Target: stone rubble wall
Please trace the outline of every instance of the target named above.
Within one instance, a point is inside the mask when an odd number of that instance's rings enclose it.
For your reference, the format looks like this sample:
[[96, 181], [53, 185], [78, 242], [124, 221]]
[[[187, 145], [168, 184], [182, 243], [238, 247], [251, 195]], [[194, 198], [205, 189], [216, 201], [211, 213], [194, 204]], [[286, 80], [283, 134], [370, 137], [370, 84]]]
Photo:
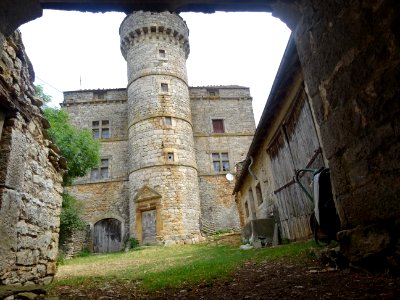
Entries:
[[2, 55], [0, 59], [0, 109], [4, 114], [5, 118], [0, 140], [0, 285], [15, 285], [46, 284], [51, 282], [56, 271], [56, 263], [58, 248], [59, 217], [61, 208], [62, 178], [66, 163], [58, 154], [58, 148], [49, 141], [45, 128], [49, 125], [43, 118], [40, 108], [42, 101], [34, 96], [33, 70], [22, 43], [20, 33], [17, 31], [4, 41]]
[[[212, 222], [215, 230], [240, 229], [240, 220], [235, 198], [232, 194], [234, 184], [225, 178], [226, 172], [213, 172], [212, 153], [226, 152], [229, 156], [231, 173], [235, 173], [235, 164], [245, 159], [255, 131], [255, 125], [252, 107], [252, 99], [248, 88], [242, 87], [220, 86], [190, 88], [194, 141], [199, 177], [199, 188], [201, 203], [201, 218], [207, 222]], [[213, 133], [212, 119], [224, 119], [225, 133]], [[210, 90], [214, 92], [213, 96], [208, 95]]]
[[[399, 201], [400, 195], [400, 158], [400, 124], [399, 120], [400, 104], [400, 87], [398, 79], [400, 75], [400, 49], [399, 20], [400, 6], [398, 1], [385, 0], [376, 2], [372, 1], [348, 1], [338, 5], [324, 1], [305, 1], [302, 10], [303, 16], [295, 32], [295, 39], [304, 75], [307, 92], [310, 98], [325, 156], [329, 162], [335, 199], [343, 229], [350, 230], [339, 235], [341, 245], [349, 259], [354, 262], [364, 259], [378, 257], [378, 253], [389, 258], [386, 263], [400, 269]], [[391, 238], [391, 243], [381, 243], [370, 227], [376, 225], [376, 233], [386, 231]], [[372, 239], [364, 244], [358, 242], [369, 239], [370, 234]], [[392, 253], [396, 259], [392, 260], [387, 253]], [[383, 247], [374, 247], [379, 243]], [[385, 266], [381, 260], [380, 265]]]
[[234, 184], [226, 179], [225, 175], [213, 176], [199, 176], [199, 186], [201, 201], [201, 217], [206, 220], [207, 223], [212, 222], [214, 231], [223, 230], [229, 230], [240, 231], [240, 223], [237, 205], [235, 202], [235, 197], [232, 192]]

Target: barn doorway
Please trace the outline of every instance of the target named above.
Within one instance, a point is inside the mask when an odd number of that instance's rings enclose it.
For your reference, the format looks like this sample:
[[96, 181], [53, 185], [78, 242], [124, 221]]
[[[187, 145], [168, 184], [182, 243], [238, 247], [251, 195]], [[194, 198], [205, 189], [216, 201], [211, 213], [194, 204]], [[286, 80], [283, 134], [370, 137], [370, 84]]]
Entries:
[[142, 243], [145, 244], [154, 244], [156, 241], [156, 211], [155, 209], [153, 210], [143, 211], [142, 214]]
[[119, 220], [112, 218], [108, 218], [98, 221], [94, 226], [94, 240], [93, 251], [98, 253], [113, 252], [122, 250], [121, 235], [122, 237], [121, 230], [121, 223]]

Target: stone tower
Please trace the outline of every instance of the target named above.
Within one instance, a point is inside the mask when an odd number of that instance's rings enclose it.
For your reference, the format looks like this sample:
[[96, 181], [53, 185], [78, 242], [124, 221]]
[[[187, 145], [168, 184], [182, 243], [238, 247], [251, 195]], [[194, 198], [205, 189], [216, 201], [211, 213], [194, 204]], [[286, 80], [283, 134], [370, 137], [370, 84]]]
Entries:
[[188, 85], [187, 81], [186, 62], [189, 52], [188, 36], [189, 32], [185, 22], [180, 16], [168, 12], [156, 13], [139, 11], [127, 16], [120, 26], [121, 50], [128, 67], [128, 117], [129, 149], [130, 227], [130, 235], [145, 243], [162, 242], [166, 244], [198, 242], [200, 234], [199, 226], [200, 206], [197, 169], [195, 157]]

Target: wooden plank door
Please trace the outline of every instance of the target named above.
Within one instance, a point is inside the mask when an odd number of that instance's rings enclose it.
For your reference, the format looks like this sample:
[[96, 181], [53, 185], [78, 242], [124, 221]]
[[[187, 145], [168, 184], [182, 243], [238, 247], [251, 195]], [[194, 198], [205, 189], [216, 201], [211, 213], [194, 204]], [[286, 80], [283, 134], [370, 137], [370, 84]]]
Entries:
[[151, 210], [147, 211], [143, 211], [142, 214], [142, 243], [145, 244], [151, 244], [156, 242], [156, 210]]
[[101, 252], [99, 253], [120, 251], [122, 249], [121, 236], [121, 223], [118, 219], [108, 218], [98, 221], [94, 226], [94, 252]]
[[[320, 148], [311, 112], [308, 105], [304, 91], [301, 91], [298, 95], [293, 108], [268, 150], [271, 160], [273, 177], [275, 184], [276, 205], [279, 216], [282, 234], [284, 238], [292, 240], [305, 238], [311, 234], [311, 229], [309, 225], [309, 219], [313, 206], [311, 202], [304, 194], [294, 180], [296, 170], [306, 168], [319, 168], [324, 166], [322, 155], [320, 153]], [[310, 182], [312, 175], [307, 175], [301, 180], [305, 182]]]

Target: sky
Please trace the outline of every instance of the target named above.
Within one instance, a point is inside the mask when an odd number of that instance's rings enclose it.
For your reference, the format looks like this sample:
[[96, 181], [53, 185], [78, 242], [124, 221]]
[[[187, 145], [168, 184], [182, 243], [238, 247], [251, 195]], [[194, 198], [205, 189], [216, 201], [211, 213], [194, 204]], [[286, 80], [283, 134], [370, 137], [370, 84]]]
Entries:
[[[43, 86], [44, 92], [52, 97], [52, 106], [58, 106], [63, 100], [63, 91], [86, 89], [124, 88], [127, 84], [127, 67], [120, 51], [118, 29], [126, 14], [120, 13], [88, 13], [44, 10], [43, 16], [20, 27], [26, 51], [33, 65], [36, 77], [35, 83]], [[253, 108], [256, 124], [261, 116], [290, 34], [288, 27], [278, 19], [273, 17], [268, 13], [231, 13], [217, 12], [213, 14], [181, 13], [189, 28], [190, 53], [187, 62], [189, 86], [230, 85], [248, 86], [253, 99]]]

